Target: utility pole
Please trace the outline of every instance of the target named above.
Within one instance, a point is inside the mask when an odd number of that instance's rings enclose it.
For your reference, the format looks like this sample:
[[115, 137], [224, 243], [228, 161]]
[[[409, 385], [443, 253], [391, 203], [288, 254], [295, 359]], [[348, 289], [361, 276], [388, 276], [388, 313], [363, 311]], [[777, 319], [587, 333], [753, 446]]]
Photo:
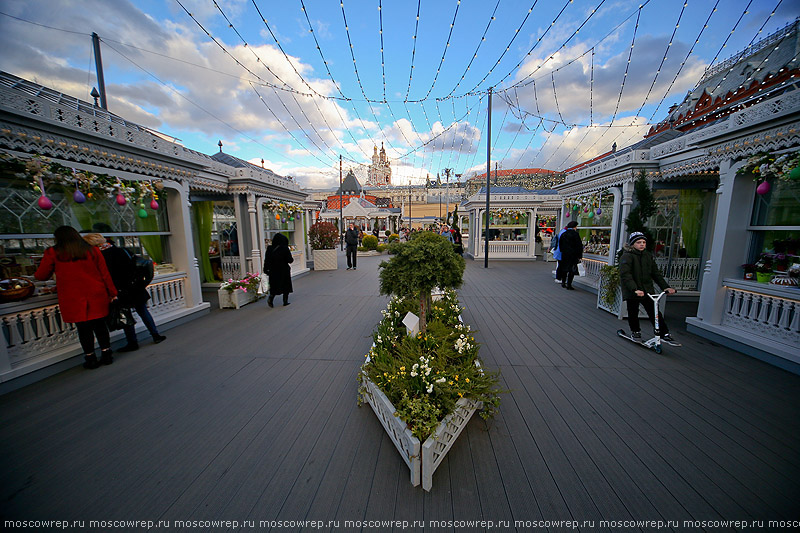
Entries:
[[412, 191], [412, 185], [410, 179], [409, 180], [409, 202], [408, 206], [409, 228], [409, 232], [412, 228], [411, 205]]
[[449, 217], [449, 177], [452, 170], [451, 168], [445, 168], [444, 171], [446, 175], [446, 215], [448, 219]]
[[484, 268], [488, 268], [489, 233], [490, 219], [490, 185], [491, 163], [491, 114], [492, 92], [492, 87], [489, 87], [488, 92], [487, 130], [487, 168], [486, 179], [485, 232]]
[[439, 193], [438, 191], [439, 197], [439, 214], [440, 224], [442, 220], [441, 199], [441, 198], [440, 177], [438, 173], [437, 174], [437, 182], [439, 185], [438, 190], [439, 188]]
[[100, 46], [100, 43], [98, 34], [93, 32], [92, 35], [92, 40], [95, 58], [96, 69], [98, 81], [98, 87], [100, 95], [100, 107], [105, 110], [108, 110], [105, 87]]
[[343, 251], [344, 236], [343, 223], [343, 202], [342, 197], [343, 193], [342, 188], [342, 156], [340, 153], [340, 177], [340, 216], [339, 220], [340, 238], [340, 251]]

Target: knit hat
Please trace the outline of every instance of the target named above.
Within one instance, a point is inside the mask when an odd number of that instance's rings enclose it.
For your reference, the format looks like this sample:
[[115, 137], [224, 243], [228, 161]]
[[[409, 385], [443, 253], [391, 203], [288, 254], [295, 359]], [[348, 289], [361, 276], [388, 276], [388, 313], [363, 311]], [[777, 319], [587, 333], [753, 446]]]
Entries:
[[647, 237], [641, 232], [635, 232], [630, 235], [629, 240], [629, 245], [633, 245], [636, 241], [641, 240], [647, 240]]

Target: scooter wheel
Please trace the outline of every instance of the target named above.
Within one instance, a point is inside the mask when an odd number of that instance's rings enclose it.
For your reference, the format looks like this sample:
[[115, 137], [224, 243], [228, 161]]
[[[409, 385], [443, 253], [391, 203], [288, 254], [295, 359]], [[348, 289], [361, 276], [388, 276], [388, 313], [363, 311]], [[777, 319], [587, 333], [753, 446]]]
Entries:
[[655, 347], [654, 345], [654, 350], [657, 354], [661, 354], [662, 353], [662, 349], [661, 345], [656, 345]]

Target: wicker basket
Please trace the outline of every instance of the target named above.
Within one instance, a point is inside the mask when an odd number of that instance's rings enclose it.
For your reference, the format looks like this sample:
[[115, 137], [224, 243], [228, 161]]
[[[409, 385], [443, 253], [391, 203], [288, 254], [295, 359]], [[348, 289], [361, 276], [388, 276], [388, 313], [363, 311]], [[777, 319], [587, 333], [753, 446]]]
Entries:
[[35, 289], [35, 284], [25, 278], [9, 278], [0, 281], [0, 302], [4, 303], [9, 302], [22, 300], [32, 295]]

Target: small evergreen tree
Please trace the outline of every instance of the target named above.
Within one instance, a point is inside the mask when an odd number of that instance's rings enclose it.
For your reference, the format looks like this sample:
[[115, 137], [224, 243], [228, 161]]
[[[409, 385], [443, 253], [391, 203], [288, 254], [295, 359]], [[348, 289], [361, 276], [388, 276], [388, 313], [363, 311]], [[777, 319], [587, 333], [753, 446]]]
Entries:
[[625, 223], [629, 234], [635, 232], [641, 232], [646, 236], [647, 242], [647, 249], [652, 251], [654, 246], [653, 236], [647, 226], [647, 222], [656, 212], [658, 207], [651, 189], [646, 177], [646, 172], [642, 169], [634, 185], [634, 197], [636, 204], [630, 211], [625, 220]]
[[449, 288], [456, 289], [462, 285], [465, 260], [454, 252], [453, 246], [446, 238], [431, 232], [417, 232], [408, 243], [393, 243], [389, 249], [393, 256], [389, 261], [384, 261], [379, 265], [380, 293], [385, 295], [414, 296], [419, 303], [420, 326], [422, 331], [427, 331], [427, 312], [431, 305], [431, 291], [436, 287], [443, 289]]

